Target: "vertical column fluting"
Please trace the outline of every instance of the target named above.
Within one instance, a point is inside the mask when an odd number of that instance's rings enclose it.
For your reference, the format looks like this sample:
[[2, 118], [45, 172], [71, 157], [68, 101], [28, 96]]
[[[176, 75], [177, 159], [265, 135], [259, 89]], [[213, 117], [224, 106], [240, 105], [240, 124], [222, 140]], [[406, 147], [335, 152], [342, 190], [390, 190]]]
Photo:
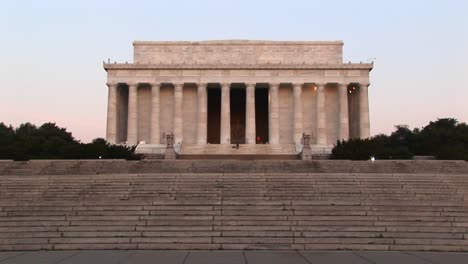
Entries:
[[250, 83], [246, 85], [246, 139], [246, 144], [255, 144], [256, 142], [256, 126], [255, 121], [256, 123], [255, 116], [255, 84]]
[[200, 144], [206, 144], [207, 142], [207, 84], [205, 83], [199, 83], [197, 92], [198, 94], [198, 108], [197, 106], [198, 113], [197, 118], [198, 116], [197, 133], [197, 143]]
[[117, 88], [117, 84], [115, 83], [107, 83], [108, 89], [108, 97], [107, 120], [106, 139], [109, 143], [113, 144], [117, 143]]
[[338, 88], [339, 92], [339, 110], [340, 108], [339, 117], [339, 122], [340, 122], [339, 126], [340, 132], [339, 137], [340, 135], [340, 140], [347, 140], [349, 137], [349, 124], [348, 103], [348, 84], [340, 84]]
[[224, 83], [222, 84], [221, 85], [221, 124], [220, 143], [223, 144], [230, 144], [230, 131], [231, 133], [230, 124], [230, 84], [228, 83]]
[[270, 96], [269, 107], [269, 140], [270, 144], [279, 144], [279, 115], [278, 94], [279, 84], [277, 83], [270, 83], [269, 96]]
[[175, 84], [174, 85], [174, 143], [179, 144], [181, 144], [183, 139], [183, 83], [177, 83]]
[[296, 84], [293, 84], [294, 104], [294, 133], [293, 131], [294, 136], [293, 139], [295, 144], [301, 144], [301, 140], [303, 131], [303, 123], [302, 102], [302, 84], [298, 83], [294, 83]]
[[325, 103], [325, 88], [326, 84], [318, 84], [317, 87], [317, 101], [316, 105], [317, 121], [317, 142], [315, 142], [319, 145], [326, 145], [326, 124]]
[[127, 145], [134, 145], [138, 143], [137, 133], [138, 129], [137, 127], [138, 123], [137, 108], [137, 94], [138, 84], [134, 83], [129, 83], [128, 85], [129, 89], [128, 94], [128, 111], [127, 134]]
[[368, 88], [369, 84], [360, 84], [359, 97], [359, 116], [360, 114], [359, 121], [360, 121], [359, 126], [359, 132], [360, 138], [368, 138], [370, 135], [370, 130], [369, 111], [368, 92]]
[[153, 144], [160, 144], [160, 83], [152, 83], [151, 86], [151, 113], [150, 134], [150, 143]]

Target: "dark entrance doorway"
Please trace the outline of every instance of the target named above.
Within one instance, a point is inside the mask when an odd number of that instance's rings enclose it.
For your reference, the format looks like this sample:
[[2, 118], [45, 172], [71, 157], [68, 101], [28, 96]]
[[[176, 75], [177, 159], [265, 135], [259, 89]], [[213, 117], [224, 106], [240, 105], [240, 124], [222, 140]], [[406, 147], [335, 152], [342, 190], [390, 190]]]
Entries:
[[[257, 88], [255, 91], [255, 108], [256, 138], [256, 143], [264, 144], [269, 142], [269, 102], [269, 98], [268, 88]], [[257, 139], [260, 138], [260, 143]]]
[[220, 139], [221, 103], [221, 88], [207, 88], [208, 94], [208, 105], [207, 112], [208, 110], [207, 117], [207, 143], [212, 144], [220, 144]]
[[231, 136], [231, 144], [245, 144], [245, 138], [246, 104], [246, 92], [245, 88], [235, 88], [231, 89], [230, 96], [230, 114]]

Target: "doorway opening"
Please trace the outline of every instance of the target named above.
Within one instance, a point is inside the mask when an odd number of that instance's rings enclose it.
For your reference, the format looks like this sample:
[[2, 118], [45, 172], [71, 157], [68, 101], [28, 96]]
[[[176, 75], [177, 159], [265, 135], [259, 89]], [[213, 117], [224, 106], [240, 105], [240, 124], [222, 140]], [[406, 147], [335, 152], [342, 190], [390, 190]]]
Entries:
[[265, 144], [269, 142], [269, 93], [268, 88], [257, 88], [255, 91], [255, 110], [256, 144]]
[[230, 114], [231, 136], [231, 144], [245, 144], [245, 135], [246, 113], [246, 92], [245, 88], [232, 88], [230, 94]]
[[221, 117], [221, 88], [208, 88], [207, 91], [208, 103], [207, 112], [207, 143], [212, 144], [220, 144], [220, 139]]

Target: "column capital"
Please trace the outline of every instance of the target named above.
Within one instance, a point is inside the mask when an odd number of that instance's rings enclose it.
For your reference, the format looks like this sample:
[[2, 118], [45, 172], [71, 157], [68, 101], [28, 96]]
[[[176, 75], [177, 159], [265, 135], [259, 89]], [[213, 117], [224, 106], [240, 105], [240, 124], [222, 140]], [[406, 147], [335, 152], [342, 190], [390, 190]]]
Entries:
[[350, 84], [351, 83], [339, 83], [338, 85], [341, 87], [347, 88]]
[[369, 84], [371, 83], [359, 83], [360, 88], [361, 87], [364, 87], [365, 85], [366, 88], [371, 85]]
[[110, 89], [110, 87], [114, 87], [118, 86], [118, 83], [110, 82], [106, 83], [106, 84]]
[[224, 83], [220, 83], [220, 86], [223, 88], [227, 87], [230, 88], [231, 84], [232, 83], [226, 83], [228, 82]]
[[197, 85], [195, 86], [200, 87], [206, 87], [207, 85], [207, 83], [205, 82], [200, 82], [195, 84]]
[[256, 83], [245, 83], [246, 88], [251, 87], [255, 87], [256, 85]]
[[127, 82], [126, 84], [130, 87], [135, 87], [136, 88], [139, 84], [140, 83], [134, 82]]
[[303, 85], [303, 83], [292, 83], [292, 86], [295, 87], [302, 87]]
[[172, 83], [174, 87], [181, 88], [183, 87], [184, 83]]
[[159, 82], [151, 82], [149, 83], [151, 87], [160, 87], [161, 85], [161, 83]]
[[269, 83], [269, 87], [271, 88], [272, 87], [279, 87], [280, 85], [280, 83]]
[[324, 87], [328, 84], [326, 83], [317, 83], [315, 84], [318, 88], [323, 87]]

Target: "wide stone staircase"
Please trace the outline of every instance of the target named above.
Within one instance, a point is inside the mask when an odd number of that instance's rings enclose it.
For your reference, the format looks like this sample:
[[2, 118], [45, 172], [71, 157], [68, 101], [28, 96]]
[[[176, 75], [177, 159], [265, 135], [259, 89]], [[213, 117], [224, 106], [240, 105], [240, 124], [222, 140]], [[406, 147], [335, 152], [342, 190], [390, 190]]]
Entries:
[[427, 250], [468, 251], [468, 162], [427, 161], [352, 162], [348, 161], [171, 161], [132, 161], [72, 160], [57, 161], [0, 162], [0, 250], [26, 250], [109, 249], [263, 249], [284, 250], [288, 249], [325, 250]]
[[270, 159], [277, 160], [289, 160], [300, 159], [294, 145], [295, 144], [277, 144], [273, 145], [267, 144], [240, 144], [236, 146], [235, 144], [209, 144], [205, 145], [195, 144], [183, 144], [180, 155], [177, 157], [180, 159], [247, 159], [266, 160]]

